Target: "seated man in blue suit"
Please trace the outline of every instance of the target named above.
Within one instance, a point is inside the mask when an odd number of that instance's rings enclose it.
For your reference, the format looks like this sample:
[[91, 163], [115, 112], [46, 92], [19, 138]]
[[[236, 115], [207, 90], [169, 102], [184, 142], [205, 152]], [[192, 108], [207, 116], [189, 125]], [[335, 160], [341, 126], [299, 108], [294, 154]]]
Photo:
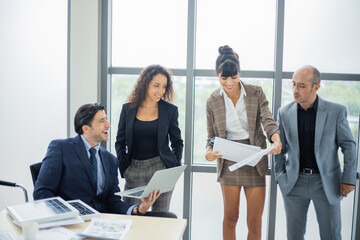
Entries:
[[[313, 66], [304, 66], [296, 71], [293, 75], [292, 84], [294, 101], [278, 110], [278, 122], [282, 146], [281, 154], [275, 156], [275, 169], [277, 180], [283, 196], [287, 222], [287, 239], [292, 240], [303, 240], [305, 234], [308, 208], [311, 200], [313, 202], [319, 224], [320, 236], [322, 240], [341, 240], [341, 226], [340, 203], [341, 199], [353, 191], [356, 179], [356, 145], [348, 124], [346, 108], [342, 105], [324, 100], [316, 94], [320, 87], [321, 73]], [[344, 156], [344, 165], [342, 173], [337, 152], [340, 147]]]
[[50, 143], [45, 157], [42, 162], [42, 166], [33, 193], [34, 200], [52, 197], [59, 196], [65, 200], [80, 199], [102, 213], [111, 213], [141, 215], [145, 214], [159, 196], [161, 192], [153, 192], [147, 198], [142, 200], [140, 205], [133, 205], [122, 202], [121, 197], [113, 194], [119, 192], [118, 181], [118, 159], [104, 148], [100, 146], [100, 142], [104, 142], [108, 140], [110, 124], [107, 119], [103, 106], [98, 104], [85, 104], [79, 108], [74, 118], [75, 131], [79, 134], [75, 138], [71, 138], [60, 140], [55, 140]]

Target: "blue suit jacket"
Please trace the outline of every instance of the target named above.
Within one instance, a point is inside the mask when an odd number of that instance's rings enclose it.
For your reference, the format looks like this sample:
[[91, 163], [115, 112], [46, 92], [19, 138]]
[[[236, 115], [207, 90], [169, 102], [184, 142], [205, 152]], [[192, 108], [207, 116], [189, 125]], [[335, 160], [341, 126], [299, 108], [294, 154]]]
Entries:
[[124, 203], [119, 196], [113, 194], [119, 192], [118, 181], [118, 166], [117, 159], [109, 152], [100, 146], [99, 152], [105, 176], [105, 186], [103, 191], [97, 196], [95, 186], [92, 178], [90, 162], [83, 142], [79, 134], [76, 138], [71, 138], [60, 140], [55, 140], [50, 143], [45, 157], [42, 162], [42, 166], [37, 180], [35, 186], [33, 195], [34, 200], [56, 196], [59, 196], [65, 200], [80, 199], [100, 212], [104, 212], [126, 214], [131, 204]]
[[[182, 152], [183, 148], [183, 142], [181, 138], [181, 132], [178, 125], [178, 110], [176, 106], [161, 100], [158, 102], [158, 133], [157, 140], [159, 156], [167, 168], [173, 167], [181, 165]], [[125, 103], [122, 108], [118, 128], [115, 146], [119, 163], [119, 167], [122, 178], [125, 171], [131, 163], [131, 158], [133, 138], [133, 126], [138, 108], [130, 108], [130, 103]], [[169, 147], [169, 138], [170, 136], [171, 147], [171, 151]]]
[[[320, 173], [325, 193], [330, 204], [338, 203], [341, 199], [340, 190], [340, 184], [342, 183], [355, 185], [356, 177], [356, 145], [348, 124], [346, 108], [341, 105], [326, 101], [318, 96], [318, 106], [316, 116], [315, 135], [314, 148], [316, 160]], [[275, 170], [278, 183], [283, 194], [286, 195], [292, 190], [297, 180], [299, 173], [299, 164], [300, 158], [298, 132], [297, 107], [297, 103], [293, 102], [281, 108], [278, 112], [278, 122], [282, 146], [281, 154], [275, 156]], [[339, 146], [344, 154], [344, 166], [343, 173], [341, 172], [338, 154]]]

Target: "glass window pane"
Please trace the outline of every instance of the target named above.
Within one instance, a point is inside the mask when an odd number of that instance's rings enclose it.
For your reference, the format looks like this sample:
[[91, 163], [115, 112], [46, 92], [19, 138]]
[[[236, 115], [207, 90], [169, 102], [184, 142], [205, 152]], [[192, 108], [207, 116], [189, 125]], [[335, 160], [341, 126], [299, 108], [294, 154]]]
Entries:
[[206, 103], [211, 93], [219, 87], [219, 82], [217, 77], [195, 77], [195, 95], [194, 118], [194, 136], [193, 159], [193, 163], [204, 164], [216, 164], [216, 161], [210, 162], [205, 159], [205, 149], [207, 137], [206, 109]]
[[126, 101], [127, 97], [130, 95], [137, 80], [138, 75], [112, 75], [111, 94], [111, 125], [110, 140], [111, 152], [116, 156], [115, 145], [116, 137], [117, 133], [119, 120], [122, 106]]
[[[223, 204], [223, 202], [220, 184], [216, 181], [216, 174], [212, 173], [193, 173], [193, 198], [192, 215], [191, 238], [194, 239], [222, 239]], [[246, 239], [247, 233], [247, 227], [246, 218], [247, 214], [246, 203], [246, 199], [243, 191], [241, 191], [240, 198], [239, 218], [236, 229], [237, 239]], [[266, 190], [265, 204], [262, 219], [262, 239], [266, 239], [267, 214], [268, 208], [269, 186]], [[266, 176], [266, 184], [270, 185], [270, 176]]]
[[[206, 110], [206, 103], [211, 93], [215, 90], [220, 87], [219, 81], [217, 77], [195, 77], [195, 101], [194, 124], [194, 141], [193, 162], [199, 164], [216, 164], [216, 162], [210, 162], [205, 159], [205, 150], [207, 135]], [[272, 105], [272, 96], [273, 80], [271, 79], [240, 78], [245, 83], [261, 86], [269, 102], [269, 107], [271, 111]]]
[[[360, 82], [354, 81], [339, 81], [321, 80], [321, 86], [317, 93], [321, 97], [327, 100], [341, 104], [346, 106], [347, 110], [347, 118], [355, 140], [357, 139], [358, 126], [358, 122], [360, 109]], [[293, 101], [293, 92], [290, 86], [291, 79], [283, 79], [282, 98], [282, 106]]]
[[215, 61], [218, 54], [218, 48], [223, 45], [230, 45], [239, 55], [242, 69], [265, 70], [273, 70], [274, 64], [275, 13], [276, 1], [261, 0], [257, 1], [237, 0], [224, 0], [220, 1], [212, 0], [197, 0], [196, 62], [196, 68], [214, 69], [215, 65]]
[[144, 67], [153, 64], [161, 64], [170, 68], [185, 68], [186, 64], [187, 14], [187, 1], [177, 0], [167, 1], [169, 0], [134, 0], [130, 1], [118, 0], [113, 0], [112, 45], [112, 65], [124, 67]]
[[307, 64], [311, 64], [317, 67], [321, 72], [327, 72], [360, 73], [360, 16], [359, 12], [360, 6], [360, 1], [356, 0], [351, 0], [344, 2], [338, 1], [318, 0], [320, 1], [304, 0], [302, 1], [286, 1], [285, 6], [284, 52], [284, 56], [283, 67], [285, 71], [293, 71], [303, 65]]
[[[112, 75], [111, 96], [111, 125], [112, 123], [111, 132], [111, 140], [110, 144], [112, 152], [116, 155], [115, 146], [116, 136], [118, 128], [118, 124], [122, 107], [128, 97], [132, 91], [135, 84], [139, 76], [137, 75]], [[179, 113], [179, 117], [178, 119], [183, 141], [184, 141], [185, 131], [185, 100], [186, 96], [185, 92], [186, 88], [186, 78], [184, 77], [173, 76], [173, 86], [175, 94], [175, 98], [173, 103], [178, 107]]]

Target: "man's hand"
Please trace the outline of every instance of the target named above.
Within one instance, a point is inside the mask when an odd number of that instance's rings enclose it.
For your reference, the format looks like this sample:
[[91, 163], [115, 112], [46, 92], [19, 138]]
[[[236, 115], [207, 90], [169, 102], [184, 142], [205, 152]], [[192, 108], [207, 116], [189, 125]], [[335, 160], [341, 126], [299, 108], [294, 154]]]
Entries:
[[347, 184], [341, 184], [340, 190], [340, 194], [345, 197], [347, 197], [347, 195], [355, 189], [355, 186]]
[[223, 156], [221, 155], [216, 155], [220, 152], [218, 151], [213, 152], [210, 146], [209, 145], [206, 149], [206, 151], [205, 156], [206, 160], [210, 161], [214, 161], [215, 159], [220, 158]]
[[161, 194], [161, 190], [157, 191], [156, 193], [155, 189], [147, 198], [141, 199], [141, 204], [139, 205], [138, 212], [139, 210], [141, 214], [145, 214], [149, 208], [153, 205], [156, 200]]

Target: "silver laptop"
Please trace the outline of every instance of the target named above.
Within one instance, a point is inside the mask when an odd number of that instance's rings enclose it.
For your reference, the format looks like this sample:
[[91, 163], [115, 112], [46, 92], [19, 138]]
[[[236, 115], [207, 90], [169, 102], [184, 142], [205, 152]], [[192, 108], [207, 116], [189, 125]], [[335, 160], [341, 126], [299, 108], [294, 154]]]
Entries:
[[145, 198], [149, 196], [149, 194], [155, 190], [161, 190], [162, 193], [167, 192], [173, 190], [175, 186], [177, 181], [186, 168], [186, 165], [175, 167], [162, 170], [156, 171], [147, 185], [123, 191], [114, 194], [124, 197], [139, 198]]
[[59, 197], [52, 197], [54, 198], [49, 198], [23, 204], [12, 206], [6, 207], [7, 212], [11, 215], [15, 222], [17, 222], [20, 224], [27, 221], [35, 221], [41, 223], [64, 219], [70, 218], [74, 217], [79, 216], [79, 211], [72, 206], [61, 198]]
[[100, 212], [99, 212], [90, 206], [79, 199], [74, 200], [68, 201], [67, 201], [69, 204], [78, 210], [81, 218], [85, 221], [91, 220], [92, 217], [98, 217], [100, 214]]

